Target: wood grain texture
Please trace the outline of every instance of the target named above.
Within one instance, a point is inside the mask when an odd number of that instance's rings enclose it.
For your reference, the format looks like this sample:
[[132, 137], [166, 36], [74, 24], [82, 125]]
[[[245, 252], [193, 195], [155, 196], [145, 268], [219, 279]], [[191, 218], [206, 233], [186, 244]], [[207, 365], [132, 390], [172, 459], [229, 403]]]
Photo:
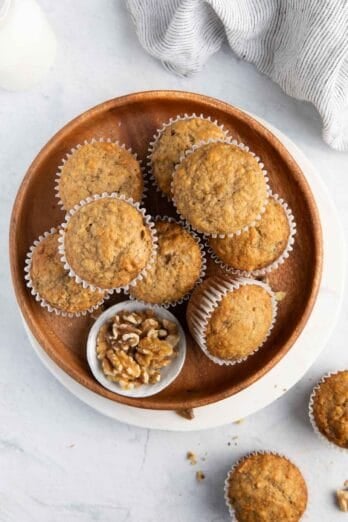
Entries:
[[[286, 149], [272, 133], [254, 119], [238, 109], [220, 101], [200, 95], [178, 91], [150, 91], [123, 96], [103, 103], [80, 115], [56, 134], [41, 151], [30, 166], [19, 189], [13, 208], [10, 232], [10, 259], [13, 283], [20, 309], [34, 336], [52, 359], [74, 379], [96, 393], [115, 401], [138, 407], [157, 409], [177, 409], [197, 407], [223, 399], [250, 385], [272, 368], [291, 348], [307, 322], [319, 290], [323, 259], [321, 225], [313, 195], [301, 170]], [[145, 159], [149, 142], [158, 127], [172, 116], [194, 112], [215, 118], [228, 129], [232, 137], [245, 143], [260, 157], [269, 173], [272, 190], [285, 199], [293, 210], [298, 229], [293, 253], [282, 266], [267, 277], [274, 291], [286, 291], [286, 296], [279, 306], [278, 320], [270, 338], [260, 351], [241, 364], [230, 367], [220, 367], [209, 361], [195, 344], [188, 332], [185, 321], [185, 304], [172, 309], [186, 330], [188, 339], [188, 354], [184, 369], [176, 381], [158, 395], [144, 399], [132, 399], [109, 392], [95, 381], [88, 367], [86, 357], [86, 338], [93, 319], [89, 318], [67, 319], [48, 313], [35, 302], [24, 283], [24, 262], [27, 251], [37, 236], [63, 221], [64, 215], [57, 203], [54, 190], [55, 175], [62, 158], [71, 148], [87, 139], [104, 137], [123, 142]], [[175, 216], [174, 207], [151, 188], [145, 205], [150, 212]], [[208, 273], [215, 273], [220, 270], [213, 262], [209, 262]], [[106, 306], [126, 298], [121, 295], [111, 299]]]

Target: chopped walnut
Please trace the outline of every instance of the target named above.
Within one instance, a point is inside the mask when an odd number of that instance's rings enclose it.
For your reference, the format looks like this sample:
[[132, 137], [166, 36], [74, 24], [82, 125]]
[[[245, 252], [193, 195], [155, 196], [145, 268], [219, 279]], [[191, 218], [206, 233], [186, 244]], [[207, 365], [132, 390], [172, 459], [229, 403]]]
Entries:
[[132, 389], [143, 384], [154, 384], [160, 381], [161, 377], [160, 370], [169, 365], [177, 354], [177, 349], [180, 339], [177, 326], [175, 322], [156, 317], [154, 312], [150, 309], [143, 312], [120, 312], [104, 324], [100, 329], [98, 334], [96, 352], [104, 374], [111, 382], [117, 382], [123, 389]]
[[186, 456], [187, 460], [189, 460], [191, 465], [193, 465], [197, 464], [197, 457], [193, 452], [189, 451], [188, 451]]
[[200, 470], [196, 472], [196, 477], [197, 481], [201, 481], [205, 479], [205, 474], [201, 471]]
[[275, 292], [275, 297], [276, 301], [281, 302], [286, 296], [286, 292], [282, 291], [277, 291], [279, 292]]
[[340, 490], [338, 490], [337, 489], [336, 494], [338, 505], [340, 510], [344, 512], [348, 512], [348, 490], [344, 489]]
[[194, 411], [192, 408], [189, 408], [185, 409], [180, 409], [175, 411], [175, 413], [184, 418], [188, 420], [192, 420], [195, 416]]

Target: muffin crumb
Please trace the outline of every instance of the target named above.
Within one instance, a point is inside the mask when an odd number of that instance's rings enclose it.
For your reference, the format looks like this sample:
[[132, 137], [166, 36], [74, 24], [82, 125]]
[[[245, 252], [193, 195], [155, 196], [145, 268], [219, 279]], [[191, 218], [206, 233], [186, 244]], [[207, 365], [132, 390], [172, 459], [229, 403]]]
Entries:
[[204, 480], [205, 478], [205, 474], [200, 470], [196, 472], [196, 478], [198, 482], [199, 480], [199, 482]]
[[187, 460], [189, 460], [191, 465], [193, 465], [197, 464], [197, 458], [196, 454], [191, 451], [188, 451], [186, 456]]

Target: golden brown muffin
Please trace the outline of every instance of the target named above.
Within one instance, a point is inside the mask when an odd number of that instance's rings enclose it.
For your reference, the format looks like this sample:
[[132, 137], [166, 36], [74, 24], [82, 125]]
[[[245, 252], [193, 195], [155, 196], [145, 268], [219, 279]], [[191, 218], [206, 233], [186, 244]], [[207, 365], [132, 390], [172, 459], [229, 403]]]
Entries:
[[348, 449], [348, 369], [329, 376], [325, 378], [323, 382], [319, 384], [318, 389], [314, 392], [312, 409], [314, 422], [322, 435], [331, 442], [342, 448]]
[[129, 290], [134, 298], [142, 300], [148, 303], [158, 304], [162, 304], [166, 302], [174, 302], [185, 296], [195, 285], [200, 276], [202, 265], [202, 254], [198, 242], [190, 233], [177, 223], [162, 221], [156, 221], [156, 227], [158, 238], [158, 249], [154, 265], [150, 268], [145, 277]]
[[117, 192], [136, 201], [140, 201], [143, 193], [143, 177], [139, 162], [134, 157], [131, 153], [115, 143], [103, 142], [93, 142], [81, 146], [68, 158], [63, 167], [58, 182], [58, 190], [59, 196], [66, 210], [70, 209], [87, 197], [97, 194]]
[[59, 232], [57, 231], [44, 238], [34, 250], [31, 263], [30, 276], [33, 288], [40, 298], [44, 300], [47, 304], [56, 309], [68, 313], [76, 313], [83, 312], [103, 302], [104, 293], [99, 291], [93, 291], [89, 289], [85, 289], [71, 278], [68, 273], [64, 268], [58, 252], [58, 242]]
[[286, 458], [278, 455], [257, 453], [250, 455], [241, 460], [231, 472], [227, 481], [227, 500], [232, 507], [239, 522], [296, 522], [300, 520], [307, 507], [308, 496], [306, 483], [299, 469]]
[[290, 228], [288, 218], [285, 210], [281, 204], [273, 198], [270, 198], [265, 211], [262, 215], [261, 220], [257, 222], [255, 226], [251, 227], [246, 231], [232, 237], [220, 238], [209, 238], [209, 245], [218, 257], [226, 264], [235, 269], [243, 271], [252, 271], [268, 267], [282, 255], [287, 246], [290, 234]]
[[106, 289], [118, 288], [129, 284], [147, 265], [151, 257], [153, 245], [151, 233], [140, 211], [124, 200], [106, 197], [94, 201], [83, 206], [72, 215], [66, 226], [64, 243], [66, 260], [76, 274], [90, 285]]
[[206, 349], [210, 355], [226, 361], [230, 360], [237, 361], [246, 357], [256, 351], [266, 338], [272, 325], [273, 319], [273, 306], [271, 294], [263, 287], [258, 284], [244, 284], [237, 289], [229, 292], [219, 301], [212, 314], [206, 314], [207, 302], [211, 302], [211, 295], [217, 296], [221, 294], [221, 288], [226, 288], [225, 278], [219, 277], [209, 277], [195, 289], [191, 297], [187, 311], [187, 319], [191, 332], [195, 337], [194, 326], [196, 318], [207, 317], [207, 324], [203, 333]]
[[197, 230], [208, 235], [217, 234], [230, 234], [239, 231], [253, 222], [258, 218], [264, 209], [267, 198], [267, 186], [265, 177], [257, 161], [251, 154], [232, 144], [218, 142], [204, 145], [187, 156], [178, 166], [173, 177], [173, 199], [180, 214]]
[[185, 120], [179, 120], [167, 127], [165, 129], [157, 142], [151, 155], [151, 162], [153, 174], [160, 189], [171, 199], [171, 184], [173, 171], [180, 158], [183, 153], [194, 145], [202, 141], [206, 141], [210, 139], [225, 139], [225, 133], [218, 125], [208, 120], [197, 117]]

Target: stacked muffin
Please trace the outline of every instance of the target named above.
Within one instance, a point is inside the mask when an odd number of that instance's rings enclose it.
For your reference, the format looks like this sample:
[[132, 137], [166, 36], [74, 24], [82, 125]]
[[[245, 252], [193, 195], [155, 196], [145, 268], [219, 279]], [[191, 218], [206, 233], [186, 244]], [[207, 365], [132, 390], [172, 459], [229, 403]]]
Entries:
[[[178, 217], [157, 216], [154, 220], [141, 204], [144, 188], [142, 168], [135, 155], [117, 142], [92, 140], [76, 147], [63, 160], [55, 183], [59, 203], [67, 215], [58, 230], [40, 237], [27, 256], [27, 282], [37, 300], [49, 310], [61, 315], [85, 314], [99, 306], [110, 293], [123, 291], [132, 298], [154, 305], [175, 306], [191, 296], [187, 311], [187, 320], [190, 331], [205, 354], [217, 364], [233, 364], [244, 360], [259, 349], [270, 334], [276, 318], [277, 304], [271, 288], [263, 282], [253, 279], [276, 268], [285, 260], [292, 248], [295, 227], [291, 212], [284, 201], [270, 192], [267, 174], [259, 158], [244, 145], [230, 139], [222, 126], [209, 118], [185, 115], [165, 123], [150, 143], [148, 161], [149, 171], [156, 186], [173, 204], [168, 203], [168, 211]], [[205, 249], [222, 268], [221, 275], [204, 279], [206, 266]]]

